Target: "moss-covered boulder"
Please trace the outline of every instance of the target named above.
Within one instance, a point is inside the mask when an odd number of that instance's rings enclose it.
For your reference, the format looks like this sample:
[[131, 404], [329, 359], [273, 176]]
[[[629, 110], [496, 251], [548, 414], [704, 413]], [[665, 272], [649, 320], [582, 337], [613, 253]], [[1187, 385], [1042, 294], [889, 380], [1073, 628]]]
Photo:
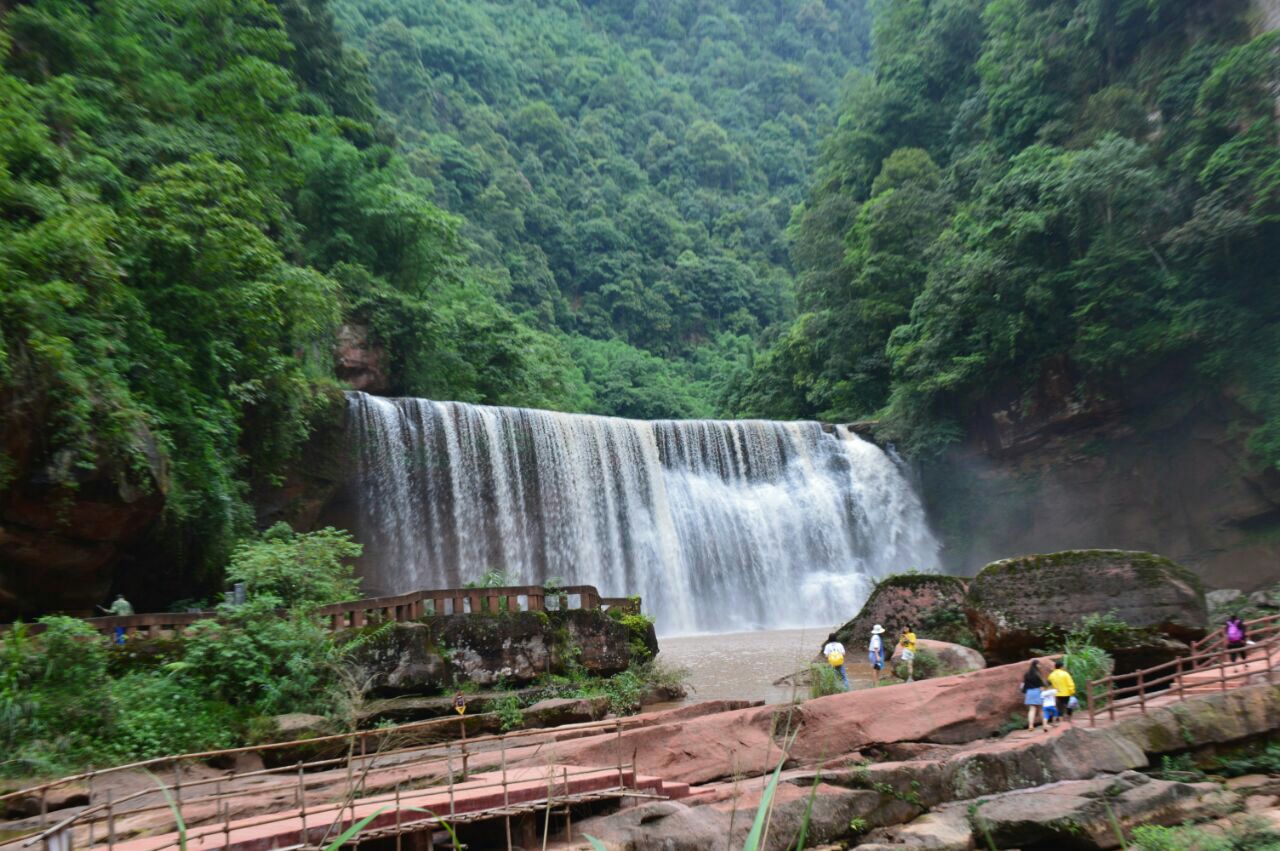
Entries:
[[966, 580], [952, 576], [928, 574], [903, 574], [887, 577], [879, 582], [856, 617], [837, 629], [836, 636], [850, 651], [863, 649], [869, 640], [872, 627], [878, 623], [885, 627], [885, 651], [891, 651], [903, 626], [909, 624], [915, 627], [919, 637], [976, 647], [976, 640], [968, 625], [965, 613]]
[[1139, 643], [1147, 636], [1152, 647], [1167, 647], [1205, 635], [1208, 623], [1204, 587], [1194, 574], [1166, 558], [1147, 552], [1112, 550], [1079, 550], [1007, 559], [989, 564], [970, 582], [966, 602], [968, 619], [988, 660], [1011, 661], [1029, 657], [1033, 649], [1047, 648], [1090, 615], [1109, 615], [1128, 626]]
[[381, 695], [442, 693], [466, 682], [488, 687], [503, 682], [516, 685], [529, 683], [546, 674], [565, 674], [573, 666], [604, 677], [628, 669], [632, 659], [633, 630], [619, 620], [597, 610], [574, 610], [562, 612], [517, 612], [492, 615], [466, 614], [429, 617], [417, 622], [387, 624], [350, 636], [350, 653], [366, 691]]

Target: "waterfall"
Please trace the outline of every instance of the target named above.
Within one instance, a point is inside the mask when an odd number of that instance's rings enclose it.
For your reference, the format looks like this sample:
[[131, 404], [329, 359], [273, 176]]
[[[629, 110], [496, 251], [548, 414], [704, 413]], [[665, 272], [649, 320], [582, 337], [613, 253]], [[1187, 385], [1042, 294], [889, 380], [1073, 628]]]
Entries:
[[830, 434], [815, 422], [718, 421], [646, 421], [414, 399], [386, 399], [353, 392], [348, 398], [358, 457], [354, 491], [357, 536], [366, 548], [360, 567], [367, 591], [384, 594], [463, 585], [490, 570], [504, 570], [514, 584], [535, 584], [556, 577], [566, 584], [595, 584], [606, 597], [638, 594], [665, 634], [836, 623], [856, 614], [878, 576], [909, 569], [936, 570], [938, 545], [928, 529], [921, 504], [901, 470], [881, 449], [840, 427]]

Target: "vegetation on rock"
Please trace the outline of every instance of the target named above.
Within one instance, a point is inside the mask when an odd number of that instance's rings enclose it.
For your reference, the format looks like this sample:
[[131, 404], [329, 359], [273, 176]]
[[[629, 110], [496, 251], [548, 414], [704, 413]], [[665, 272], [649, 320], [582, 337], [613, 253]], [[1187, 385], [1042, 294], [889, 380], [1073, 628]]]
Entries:
[[799, 311], [736, 392], [734, 411], [771, 416], [815, 416], [835, 420], [879, 418], [883, 433], [916, 452], [930, 452], [956, 439], [984, 396], [1003, 387], [1030, 390], [1047, 371], [1065, 375], [1070, 404], [1116, 397], [1159, 366], [1185, 364], [1192, 385], [1228, 386], [1259, 418], [1249, 442], [1266, 464], [1280, 464], [1280, 386], [1276, 377], [1279, 303], [1265, 279], [1277, 262], [1280, 160], [1273, 83], [1280, 69], [1280, 32], [1251, 32], [1250, 5], [1243, 0], [1119, 2], [980, 0], [883, 4], [874, 18], [871, 71], [852, 80], [837, 129], [824, 144], [811, 192], [790, 226]]

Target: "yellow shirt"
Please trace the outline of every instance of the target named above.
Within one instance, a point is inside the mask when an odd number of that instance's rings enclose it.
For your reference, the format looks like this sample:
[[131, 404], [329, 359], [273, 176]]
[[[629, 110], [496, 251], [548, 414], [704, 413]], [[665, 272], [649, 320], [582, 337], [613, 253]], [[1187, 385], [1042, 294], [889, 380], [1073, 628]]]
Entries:
[[904, 650], [915, 652], [917, 639], [915, 633], [911, 632], [903, 634], [900, 643]]
[[1056, 689], [1059, 697], [1069, 697], [1074, 695], [1076, 691], [1074, 681], [1069, 672], [1064, 669], [1056, 669], [1048, 675], [1049, 684]]

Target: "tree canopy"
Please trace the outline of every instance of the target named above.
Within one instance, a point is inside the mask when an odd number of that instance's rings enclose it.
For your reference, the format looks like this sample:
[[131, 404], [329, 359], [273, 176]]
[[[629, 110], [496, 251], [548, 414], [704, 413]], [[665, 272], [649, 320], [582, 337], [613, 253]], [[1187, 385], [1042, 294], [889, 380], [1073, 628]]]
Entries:
[[730, 403], [737, 413], [841, 419], [880, 417], [888, 434], [917, 452], [937, 449], [956, 437], [978, 402], [1000, 387], [1031, 388], [1047, 368], [1067, 363], [1077, 401], [1120, 394], [1155, 369], [1172, 362], [1191, 364], [1194, 380], [1231, 388], [1263, 421], [1251, 444], [1270, 464], [1280, 463], [1280, 388], [1276, 368], [1280, 292], [1266, 280], [1277, 261], [1280, 170], [1274, 82], [1280, 69], [1280, 32], [1255, 33], [1245, 2], [1181, 3], [1172, 0], [908, 0], [877, 7], [870, 70], [851, 84], [836, 130], [824, 142], [812, 189], [788, 228], [797, 272], [798, 315], [738, 382]]

